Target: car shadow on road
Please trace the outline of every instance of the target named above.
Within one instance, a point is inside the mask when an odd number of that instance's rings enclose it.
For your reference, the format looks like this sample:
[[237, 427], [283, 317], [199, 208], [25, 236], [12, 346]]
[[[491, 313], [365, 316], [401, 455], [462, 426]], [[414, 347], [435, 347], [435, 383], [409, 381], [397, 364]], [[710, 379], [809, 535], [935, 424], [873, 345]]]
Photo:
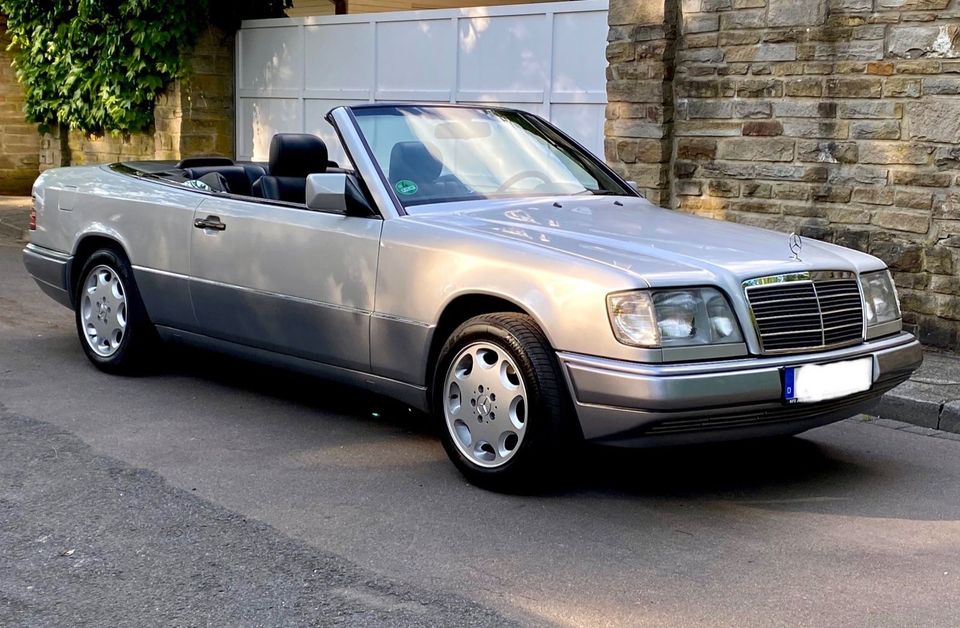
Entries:
[[760, 491], [773, 487], [795, 486], [799, 484], [819, 484], [828, 478], [867, 479], [871, 473], [867, 469], [842, 458], [835, 451], [800, 436], [661, 448], [635, 449], [594, 446], [587, 449], [585, 469], [578, 487], [584, 489], [613, 491], [629, 494], [665, 497], [729, 494]]
[[153, 374], [182, 376], [210, 381], [220, 385], [238, 389], [290, 403], [324, 414], [326, 418], [341, 416], [346, 420], [359, 421], [390, 428], [391, 434], [396, 428], [422, 435], [435, 434], [434, 426], [428, 417], [392, 399], [355, 387], [340, 384], [294, 371], [239, 359], [226, 355], [178, 345], [170, 345], [163, 348], [152, 370]]
[[[562, 499], [585, 497], [618, 498], [666, 505], [679, 503], [729, 501], [754, 504], [764, 508], [840, 513], [897, 516], [928, 519], [918, 504], [905, 503], [895, 512], [874, 512], [870, 500], [888, 495], [892, 485], [920, 482], [903, 469], [889, 466], [862, 447], [851, 448], [849, 440], [839, 443], [824, 443], [822, 438], [803, 436], [695, 446], [646, 449], [587, 446], [570, 462], [570, 471], [550, 489], [515, 499]], [[430, 418], [388, 398], [350, 387], [291, 372], [179, 346], [160, 368], [160, 374], [196, 378], [300, 406], [316, 414], [317, 420], [362, 424], [365, 442], [372, 432], [402, 447], [404, 439], [436, 438], [437, 430]], [[429, 481], [441, 483], [460, 480], [452, 470], [449, 474], [430, 473]], [[941, 518], [933, 512], [928, 518]]]

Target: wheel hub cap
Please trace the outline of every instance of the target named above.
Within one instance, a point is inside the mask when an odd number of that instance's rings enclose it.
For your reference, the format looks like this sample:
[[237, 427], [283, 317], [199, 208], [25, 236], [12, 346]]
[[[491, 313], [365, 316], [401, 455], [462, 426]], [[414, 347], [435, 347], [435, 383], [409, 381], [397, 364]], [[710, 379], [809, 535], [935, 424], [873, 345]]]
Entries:
[[477, 408], [478, 414], [482, 417], [486, 417], [490, 412], [492, 407], [492, 403], [490, 402], [489, 397], [483, 396], [478, 399], [477, 404]]
[[107, 266], [101, 265], [92, 269], [84, 280], [81, 291], [80, 312], [84, 338], [93, 351], [102, 357], [110, 357], [118, 350], [123, 339], [127, 324], [127, 304], [124, 286], [114, 270]]
[[445, 391], [444, 415], [446, 426], [458, 450], [474, 464], [488, 468], [495, 468], [504, 464], [514, 456], [525, 436], [527, 399], [525, 384], [514, 360], [505, 350], [489, 342], [477, 342], [464, 347], [451, 362], [444, 381]]

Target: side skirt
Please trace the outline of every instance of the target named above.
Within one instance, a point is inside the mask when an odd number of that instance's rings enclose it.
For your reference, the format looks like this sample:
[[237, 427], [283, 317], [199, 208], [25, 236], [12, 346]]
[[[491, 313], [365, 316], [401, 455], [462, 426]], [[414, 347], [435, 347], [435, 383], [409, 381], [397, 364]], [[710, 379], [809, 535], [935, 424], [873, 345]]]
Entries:
[[156, 330], [164, 341], [180, 343], [234, 356], [259, 363], [295, 371], [320, 378], [358, 387], [392, 398], [422, 412], [428, 412], [428, 399], [426, 388], [371, 374], [248, 346], [214, 338], [165, 326], [157, 325]]

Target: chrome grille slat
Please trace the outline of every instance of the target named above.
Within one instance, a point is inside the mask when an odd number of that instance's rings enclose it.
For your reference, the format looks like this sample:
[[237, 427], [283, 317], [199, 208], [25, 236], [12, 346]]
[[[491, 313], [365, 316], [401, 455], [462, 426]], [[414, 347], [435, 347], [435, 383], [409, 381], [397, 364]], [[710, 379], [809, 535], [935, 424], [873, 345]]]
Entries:
[[822, 315], [831, 314], [838, 314], [848, 312], [856, 312], [859, 314], [861, 310], [860, 306], [855, 308], [845, 308], [837, 310], [822, 310]]
[[823, 331], [832, 331], [852, 327], [862, 327], [862, 323], [852, 323], [850, 324], [840, 325], [829, 327], [825, 327]]
[[792, 330], [781, 332], [773, 332], [764, 334], [765, 337], [773, 337], [786, 335], [809, 334], [822, 334], [822, 329], [819, 327], [811, 329], [800, 329]]
[[789, 319], [801, 317], [809, 317], [812, 315], [809, 313], [800, 313], [798, 314], [787, 314], [772, 316], [756, 316], [755, 318], [759, 321], [769, 321], [785, 319]]
[[830, 300], [846, 298], [851, 298], [855, 297], [859, 298], [859, 294], [849, 293], [851, 292], [835, 293], [821, 293], [818, 289], [818, 294], [821, 300]]
[[834, 272], [800, 273], [756, 279], [745, 282], [744, 287], [764, 353], [801, 352], [851, 344], [863, 340], [863, 308], [860, 288], [854, 273], [838, 271]]

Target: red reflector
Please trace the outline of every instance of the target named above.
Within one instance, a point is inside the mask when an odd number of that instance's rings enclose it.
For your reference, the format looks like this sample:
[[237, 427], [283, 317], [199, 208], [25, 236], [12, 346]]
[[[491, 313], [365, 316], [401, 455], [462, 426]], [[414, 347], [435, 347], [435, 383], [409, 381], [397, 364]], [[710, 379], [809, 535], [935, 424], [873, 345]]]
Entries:
[[35, 208], [31, 208], [29, 216], [29, 220], [28, 225], [29, 230], [37, 230], [37, 217]]

